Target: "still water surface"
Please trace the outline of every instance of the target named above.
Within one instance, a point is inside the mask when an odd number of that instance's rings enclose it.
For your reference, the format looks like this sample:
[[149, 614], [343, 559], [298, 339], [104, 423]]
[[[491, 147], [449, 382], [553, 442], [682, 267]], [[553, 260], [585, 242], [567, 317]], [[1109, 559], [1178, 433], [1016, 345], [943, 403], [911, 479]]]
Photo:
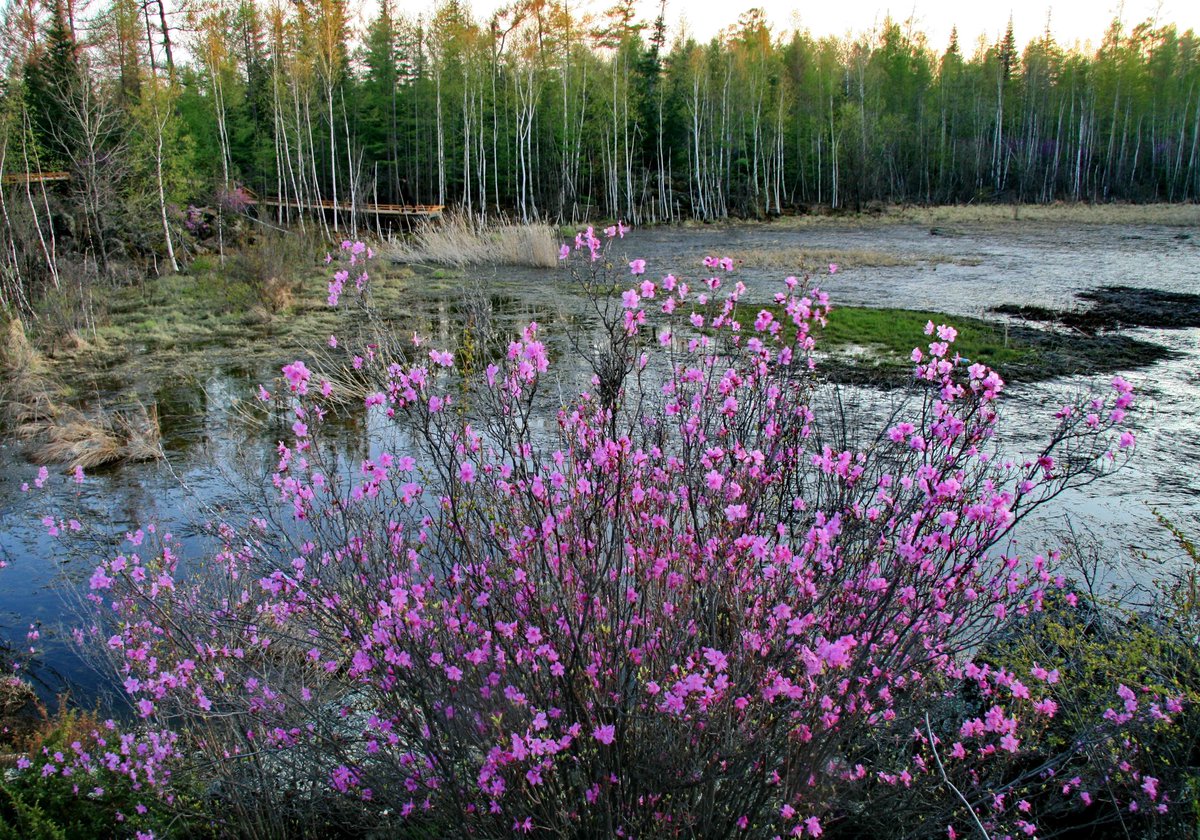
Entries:
[[[1078, 292], [1114, 284], [1200, 294], [1200, 233], [1162, 226], [1013, 225], [937, 230], [915, 226], [798, 229], [772, 226], [635, 231], [618, 243], [617, 256], [646, 258], [648, 276], [701, 277], [703, 255], [787, 250], [882, 252], [902, 256], [905, 265], [845, 270], [820, 280], [835, 304], [906, 307], [977, 317], [1006, 302], [1070, 309]], [[46, 695], [70, 688], [77, 698], [94, 698], [102, 683], [66, 643], [66, 631], [76, 620], [63, 593], [79, 592], [93, 569], [86, 558], [67, 556], [38, 523], [49, 502], [80, 506], [89, 518], [119, 532], [147, 521], [169, 523], [190, 553], [201, 556], [205, 544], [198, 525], [207, 512], [234, 502], [237, 470], [263, 473], [276, 437], [248, 426], [233, 404], [252, 395], [258, 381], [268, 381], [279, 368], [245, 369], [233, 354], [216, 352], [198, 359], [192, 378], [155, 386], [168, 462], [123, 465], [91, 475], [79, 493], [71, 482], [55, 481], [53, 498], [19, 492], [36, 471], [11, 444], [0, 447], [0, 557], [10, 565], [0, 572], [0, 633], [16, 651], [28, 645], [24, 637], [31, 623], [41, 627], [34, 673]], [[1065, 526], [1097, 537], [1115, 583], [1150, 582], [1158, 569], [1181, 563], [1151, 511], [1158, 510], [1194, 535], [1200, 530], [1200, 330], [1135, 330], [1130, 335], [1167, 346], [1172, 355], [1148, 368], [1122, 372], [1137, 388], [1139, 439], [1135, 461], [1118, 475], [1061, 497], [1024, 526], [1018, 540], [1030, 548], [1050, 547]], [[586, 332], [589, 322], [582, 302], [560, 270], [487, 270], [472, 273], [463, 284], [488, 298], [494, 311], [515, 328], [533, 318], [542, 323], [548, 339]], [[1098, 383], [1084, 378], [1061, 378], [1050, 382], [1011, 387], [1004, 405], [1004, 445], [1029, 452], [1038, 440], [1037, 428], [1069, 394]], [[422, 299], [420, 288], [412, 289], [421, 327], [436, 342], [449, 342], [456, 333], [454, 290], [442, 290]], [[769, 301], [787, 270], [758, 271], [749, 259], [737, 275], [750, 288], [749, 301]], [[378, 440], [381, 425], [374, 418], [361, 418], [343, 429], [347, 456], [359, 457]], [[846, 392], [867, 414], [895, 397], [864, 388]], [[1151, 554], [1149, 567], [1129, 562], [1131, 551]]]

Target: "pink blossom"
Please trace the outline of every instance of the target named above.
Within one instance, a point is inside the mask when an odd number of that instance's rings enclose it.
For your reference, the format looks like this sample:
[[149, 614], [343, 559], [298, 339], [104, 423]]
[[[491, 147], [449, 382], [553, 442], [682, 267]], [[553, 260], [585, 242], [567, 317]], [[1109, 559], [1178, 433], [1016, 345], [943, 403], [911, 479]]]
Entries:
[[302, 361], [296, 360], [296, 361], [283, 367], [282, 371], [287, 381], [292, 392], [303, 394], [307, 392], [307, 384], [311, 375], [310, 372]]

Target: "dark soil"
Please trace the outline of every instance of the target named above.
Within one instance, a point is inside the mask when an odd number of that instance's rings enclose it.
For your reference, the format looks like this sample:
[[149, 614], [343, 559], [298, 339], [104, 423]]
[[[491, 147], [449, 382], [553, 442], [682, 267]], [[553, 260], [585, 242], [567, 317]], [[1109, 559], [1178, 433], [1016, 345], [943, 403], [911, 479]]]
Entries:
[[1090, 306], [1084, 309], [1072, 310], [1058, 310], [1032, 305], [1007, 304], [995, 307], [992, 311], [1034, 321], [1060, 324], [1085, 335], [1092, 336], [1128, 327], [1145, 327], [1165, 329], [1177, 329], [1200, 327], [1200, 295], [1122, 286], [1104, 286], [1093, 290], [1077, 293], [1076, 298]]

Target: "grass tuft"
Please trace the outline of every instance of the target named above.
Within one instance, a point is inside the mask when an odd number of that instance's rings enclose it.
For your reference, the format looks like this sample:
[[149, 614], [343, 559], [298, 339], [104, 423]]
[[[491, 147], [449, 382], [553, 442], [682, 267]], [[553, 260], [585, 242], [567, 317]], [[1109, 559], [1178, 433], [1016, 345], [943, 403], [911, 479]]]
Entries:
[[0, 386], [0, 422], [18, 439], [27, 442], [29, 456], [38, 464], [65, 464], [70, 468], [90, 469], [119, 461], [149, 460], [161, 457], [161, 432], [156, 408], [141, 405], [115, 410], [96, 409], [86, 413], [67, 402], [67, 389], [51, 374], [48, 362], [29, 341], [19, 319], [8, 323], [0, 358], [0, 369], [4, 373]]
[[140, 404], [134, 408], [107, 412], [101, 411], [85, 414], [69, 407], [63, 410], [51, 421], [29, 424], [25, 435], [32, 439], [31, 456], [37, 464], [64, 464], [71, 468], [80, 467], [86, 470], [118, 462], [152, 460], [162, 457], [160, 428], [157, 410], [153, 405], [148, 409]]

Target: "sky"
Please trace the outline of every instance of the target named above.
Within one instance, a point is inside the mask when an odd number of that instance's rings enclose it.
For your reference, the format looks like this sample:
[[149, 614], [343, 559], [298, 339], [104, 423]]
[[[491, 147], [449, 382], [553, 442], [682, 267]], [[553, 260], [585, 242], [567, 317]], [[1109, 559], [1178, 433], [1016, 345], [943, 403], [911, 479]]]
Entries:
[[[1049, 14], [1050, 29], [1059, 44], [1068, 47], [1089, 42], [1096, 47], [1114, 17], [1120, 17], [1129, 29], [1149, 17], [1161, 23], [1174, 23], [1181, 31], [1191, 28], [1200, 32], [1200, 2], [1196, 0], [1128, 0], [1122, 3], [1117, 0], [1000, 0], [994, 3], [971, 0], [770, 0], [667, 0], [666, 15], [671, 40], [683, 28], [698, 40], [708, 40], [749, 8], [762, 7], [776, 32], [807, 28], [814, 36], [856, 34], [869, 31], [889, 15], [899, 23], [912, 18], [915, 31], [927, 34], [930, 47], [941, 53], [948, 43], [952, 26], [958, 27], [960, 49], [969, 56], [981, 35], [991, 44], [1002, 36], [1011, 13], [1015, 37], [1020, 47], [1044, 32]], [[429, 14], [435, 0], [398, 0], [399, 10], [410, 15]], [[571, 9], [600, 13], [614, 4], [614, 0], [568, 0]], [[478, 18], [484, 19], [505, 3], [493, 0], [470, 0]], [[659, 0], [637, 0], [641, 19], [649, 24], [658, 14]]]

